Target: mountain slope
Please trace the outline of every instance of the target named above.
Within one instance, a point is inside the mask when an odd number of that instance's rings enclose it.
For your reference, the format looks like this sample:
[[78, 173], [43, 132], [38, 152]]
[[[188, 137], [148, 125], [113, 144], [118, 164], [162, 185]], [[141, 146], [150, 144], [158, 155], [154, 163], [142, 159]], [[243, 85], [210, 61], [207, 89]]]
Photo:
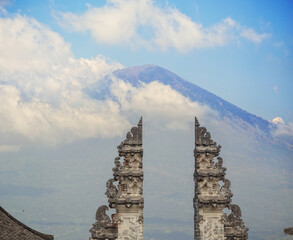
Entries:
[[153, 81], [158, 81], [166, 85], [169, 85], [173, 89], [179, 92], [193, 101], [197, 101], [201, 103], [209, 106], [213, 109], [218, 111], [222, 117], [227, 117], [234, 122], [239, 122], [239, 120], [242, 120], [244, 124], [242, 127], [247, 127], [246, 123], [249, 124], [260, 129], [264, 132], [268, 132], [272, 129], [272, 124], [268, 121], [247, 112], [232, 104], [196, 85], [181, 78], [175, 74], [165, 69], [155, 65], [143, 65], [145, 66], [131, 67], [115, 71], [113, 74], [117, 77], [131, 83], [134, 86], [139, 86], [140, 82], [149, 83]]

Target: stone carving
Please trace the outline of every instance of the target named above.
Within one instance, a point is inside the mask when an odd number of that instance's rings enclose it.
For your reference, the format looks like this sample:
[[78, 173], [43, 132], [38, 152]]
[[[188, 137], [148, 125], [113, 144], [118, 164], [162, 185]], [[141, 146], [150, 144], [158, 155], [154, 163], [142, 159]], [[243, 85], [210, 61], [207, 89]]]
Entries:
[[[115, 167], [113, 168], [112, 169], [114, 177], [116, 177], [123, 168], [121, 163], [120, 161], [120, 157], [116, 157], [114, 161]], [[116, 178], [115, 180], [117, 180]]]
[[231, 183], [230, 180], [226, 179], [224, 179], [224, 185], [221, 187], [220, 192], [221, 195], [227, 198], [231, 198], [233, 195], [230, 188], [231, 187]]
[[144, 219], [143, 215], [140, 215], [137, 221], [141, 224], [143, 223]]
[[247, 231], [249, 230], [248, 228], [244, 226], [244, 224], [242, 220], [242, 215], [241, 210], [239, 206], [235, 204], [229, 204], [228, 209], [232, 210], [231, 211], [231, 213], [226, 217], [224, 221], [225, 231], [225, 236], [227, 240], [231, 239], [240, 240], [244, 239], [248, 239]]
[[[195, 147], [194, 151], [195, 161], [194, 184], [195, 184], [194, 211], [194, 240], [211, 240], [215, 239], [230, 240], [239, 239], [243, 240], [247, 239], [247, 234], [248, 228], [245, 227], [241, 219], [241, 212], [238, 206], [230, 203], [233, 195], [230, 188], [232, 183], [224, 177], [226, 169], [223, 165], [223, 159], [217, 155], [219, 155], [221, 146], [219, 145], [211, 139], [211, 135], [205, 127], [201, 127], [197, 119], [195, 117]], [[227, 216], [222, 210], [227, 207], [231, 208], [232, 215]], [[220, 188], [220, 181], [224, 181], [224, 185]], [[217, 158], [217, 163], [213, 162], [215, 157]], [[234, 232], [236, 228], [238, 232]], [[238, 238], [240, 236], [243, 238]]]
[[116, 180], [114, 179], [109, 179], [106, 184], [106, 186], [107, 190], [106, 190], [105, 194], [110, 200], [110, 198], [112, 199], [116, 199], [117, 197], [118, 190], [114, 184], [112, 183]]
[[211, 217], [204, 219], [203, 228], [203, 239], [212, 240], [224, 240], [223, 233], [224, 233], [224, 229], [219, 222], [219, 219], [214, 217]]
[[[97, 239], [110, 240], [114, 239], [123, 240], [128, 239], [143, 240], [143, 215], [144, 199], [142, 195], [143, 191], [143, 182], [142, 159], [143, 154], [142, 143], [142, 117], [137, 126], [132, 128], [126, 135], [126, 139], [117, 147], [119, 156], [115, 158], [114, 163], [115, 165], [112, 169], [114, 178], [107, 180], [105, 196], [107, 196], [110, 208], [114, 208], [117, 213], [112, 215], [113, 222], [111, 222], [109, 217], [108, 217], [105, 212], [109, 208], [105, 206], [100, 207], [97, 212], [97, 220], [90, 231], [92, 234], [91, 240]], [[113, 185], [115, 181], [117, 184]]]
[[97, 223], [98, 229], [106, 227], [111, 223], [110, 217], [106, 214], [106, 211], [110, 209], [105, 205], [103, 205], [99, 207], [96, 212], [96, 219], [98, 223], [98, 225]]
[[122, 142], [121, 143], [117, 148], [120, 149], [124, 149], [122, 148], [126, 146], [124, 145], [142, 145], [142, 116], [140, 119], [137, 127], [132, 127], [130, 131], [126, 134], [126, 139]]
[[99, 239], [110, 239], [108, 240], [116, 239], [117, 235], [117, 230], [115, 226], [112, 223], [109, 216], [106, 213], [107, 209], [108, 211], [110, 209], [105, 205], [103, 205], [99, 207], [96, 212], [96, 221], [93, 225], [93, 226], [90, 230], [92, 236], [90, 239], [90, 240]]
[[241, 216], [242, 218], [242, 215], [241, 210], [239, 206], [235, 204], [229, 204], [228, 209], [232, 210], [230, 211], [232, 212], [228, 215], [227, 220], [230, 223], [234, 225], [236, 225], [240, 223], [242, 223]]
[[222, 167], [223, 163], [223, 159], [221, 157], [217, 157], [217, 161], [218, 160], [216, 164], [215, 162], [215, 167], [219, 169], [221, 169], [223, 166]]
[[204, 127], [199, 127], [198, 142], [198, 144], [205, 145], [212, 145], [214, 143], [211, 139], [211, 136], [209, 132], [206, 131], [208, 130]]

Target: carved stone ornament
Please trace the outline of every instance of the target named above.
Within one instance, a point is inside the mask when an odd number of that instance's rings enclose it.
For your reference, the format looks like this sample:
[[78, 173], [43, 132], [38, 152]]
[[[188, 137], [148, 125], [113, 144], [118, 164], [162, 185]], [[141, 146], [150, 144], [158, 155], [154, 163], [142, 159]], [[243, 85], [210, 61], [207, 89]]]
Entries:
[[230, 224], [234, 226], [238, 225], [242, 225], [242, 218], [241, 220], [242, 215], [241, 210], [239, 206], [235, 204], [229, 204], [228, 209], [232, 210], [230, 211], [232, 212], [228, 215], [227, 220], [229, 225]]
[[100, 228], [107, 227], [110, 223], [111, 225], [111, 222], [110, 217], [105, 213], [110, 209], [105, 205], [103, 205], [99, 207], [96, 212], [96, 220], [98, 224], [96, 225]]
[[132, 206], [132, 202], [130, 198], [128, 197], [125, 201], [125, 205], [128, 209], [129, 208]]
[[205, 127], [199, 127], [198, 138], [197, 137], [198, 143], [198, 144], [203, 145], [212, 145], [215, 143], [211, 140], [211, 136], [210, 134]]
[[116, 199], [117, 197], [118, 190], [114, 184], [112, 183], [116, 180], [114, 179], [109, 179], [106, 184], [106, 186], [107, 190], [106, 190], [105, 194], [108, 198], [109, 199]]
[[197, 155], [200, 153], [210, 154], [210, 153], [214, 155], [215, 156], [217, 156], [220, 150], [221, 146], [211, 139], [211, 135], [207, 130], [205, 127], [200, 127], [200, 125], [196, 117], [195, 119], [195, 143], [196, 147], [194, 151], [194, 153], [195, 157], [199, 157]]
[[104, 205], [98, 208], [96, 215], [96, 221], [90, 231], [92, 234], [91, 240], [100, 240], [129, 239], [143, 240], [143, 207], [144, 199], [142, 195], [143, 191], [143, 182], [142, 159], [143, 152], [142, 143], [142, 117], [137, 126], [132, 128], [126, 135], [126, 139], [117, 147], [119, 156], [114, 159], [113, 178], [109, 179], [106, 184], [106, 190], [105, 195], [107, 196], [110, 207], [115, 209], [116, 213], [112, 215], [112, 223], [105, 211], [110, 209]]
[[[241, 217], [241, 211], [238, 205], [230, 204], [233, 195], [231, 189], [231, 182], [227, 179], [225, 179], [225, 171], [227, 170], [223, 165], [223, 159], [217, 155], [219, 155], [221, 146], [211, 139], [211, 135], [205, 127], [201, 127], [196, 117], [195, 120], [195, 145], [194, 154], [195, 160], [194, 183], [194, 227], [194, 240], [208, 240], [212, 239], [223, 240], [245, 240], [248, 236], [247, 234], [248, 228], [245, 227]], [[227, 206], [231, 210], [231, 214], [227, 216], [223, 211]], [[224, 182], [223, 186], [220, 189], [220, 181]], [[213, 161], [216, 156], [217, 158], [216, 162]]]
[[144, 222], [144, 218], [143, 215], [140, 215], [137, 221], [141, 224]]
[[229, 204], [228, 209], [232, 210], [231, 211], [231, 212], [225, 219], [224, 225], [225, 227], [225, 236], [227, 236], [227, 239], [234, 239], [238, 240], [248, 239], [247, 231], [250, 230], [246, 227], [245, 227], [241, 217], [242, 217], [241, 210], [239, 206], [235, 204]]
[[230, 188], [231, 187], [231, 183], [230, 180], [226, 179], [224, 179], [224, 185], [221, 187], [220, 192], [221, 195], [228, 199], [232, 197], [233, 196], [232, 192]]
[[108, 211], [109, 209], [106, 205], [102, 205], [97, 209], [96, 216], [96, 221], [93, 225], [93, 226], [90, 230], [90, 231], [92, 235], [91, 239], [116, 239], [117, 235], [117, 229], [115, 225], [113, 225], [111, 221], [109, 216], [106, 213], [107, 209]]
[[116, 177], [123, 168], [123, 167], [120, 161], [120, 157], [116, 157], [114, 161], [115, 167], [113, 168], [112, 169], [114, 177]]
[[126, 134], [126, 139], [122, 142], [121, 143], [118, 147], [118, 149], [124, 148], [122, 147], [125, 145], [142, 145], [142, 117], [141, 117], [137, 126], [138, 127], [132, 127], [130, 131]]

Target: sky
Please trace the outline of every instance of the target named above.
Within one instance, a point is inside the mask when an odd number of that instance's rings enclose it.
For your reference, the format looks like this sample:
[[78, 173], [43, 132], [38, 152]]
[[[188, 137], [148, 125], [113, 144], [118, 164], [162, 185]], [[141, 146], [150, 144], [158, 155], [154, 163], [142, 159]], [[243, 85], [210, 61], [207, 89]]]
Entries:
[[[193, 0], [179, 1], [158, 1], [150, 0], [128, 1], [124, 0], [92, 1], [46, 0], [42, 1], [30, 0], [0, 0], [1, 19], [18, 19], [34, 21], [53, 33], [57, 34], [66, 45], [68, 53], [76, 59], [90, 59], [101, 56], [109, 62], [115, 61], [125, 67], [148, 64], [155, 64], [165, 68], [249, 112], [268, 120], [280, 117], [287, 123], [293, 121], [292, 91], [293, 87], [293, 31], [291, 25], [293, 21], [293, 1], [197, 1]], [[6, 34], [2, 32], [2, 42]], [[56, 58], [63, 58], [57, 54]]]

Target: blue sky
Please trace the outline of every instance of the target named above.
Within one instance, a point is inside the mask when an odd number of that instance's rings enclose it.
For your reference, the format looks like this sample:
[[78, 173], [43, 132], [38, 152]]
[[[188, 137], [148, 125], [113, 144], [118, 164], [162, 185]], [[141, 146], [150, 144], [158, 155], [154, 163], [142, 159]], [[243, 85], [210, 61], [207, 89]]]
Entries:
[[[156, 46], [153, 40], [154, 35], [159, 31], [156, 27], [155, 20], [149, 25], [150, 16], [140, 14], [146, 23], [140, 22], [135, 30], [140, 39], [134, 38], [126, 38], [120, 42], [112, 39], [130, 34], [127, 30], [119, 35], [113, 34], [104, 39], [102, 35], [94, 36], [95, 32], [99, 26], [87, 26], [89, 19], [84, 19], [83, 26], [78, 26], [70, 20], [65, 20], [64, 15], [69, 13], [78, 17], [84, 16], [94, 9], [100, 9], [101, 15], [106, 4], [109, 8], [119, 1], [100, 1], [77, 1], [53, 0], [43, 1], [29, 0], [21, 1], [16, 0], [12, 1], [1, 1], [3, 6], [2, 17], [9, 18], [17, 14], [33, 18], [53, 31], [59, 33], [64, 40], [71, 45], [71, 50], [76, 58], [91, 58], [100, 54], [127, 66], [150, 64], [157, 64], [202, 87], [249, 112], [270, 120], [278, 116], [289, 122], [293, 121], [292, 91], [293, 87], [293, 31], [291, 25], [293, 21], [293, 1], [199, 1], [191, 0], [181, 1], [139, 1], [141, 6], [143, 2], [150, 8], [158, 10], [154, 15], [163, 13], [162, 19], [170, 17], [170, 11], [174, 11], [188, 20], [179, 27], [184, 28], [184, 24], [194, 23], [201, 26], [203, 31], [212, 32], [211, 28], [220, 24], [227, 19], [233, 20], [237, 27], [232, 27], [225, 30], [228, 35], [221, 43], [212, 40], [206, 45], [202, 42], [190, 43], [194, 39], [184, 42], [184, 37], [176, 39], [183, 44], [176, 43], [165, 40]], [[113, 11], [112, 20], [128, 9], [123, 7], [128, 1], [120, 1], [120, 7], [118, 13]], [[255, 39], [252, 35], [241, 37], [242, 32], [248, 29], [255, 34]], [[133, 11], [138, 11], [137, 6], [133, 6]], [[175, 16], [172, 21], [177, 21], [179, 16]], [[219, 34], [211, 37], [217, 38]]]

